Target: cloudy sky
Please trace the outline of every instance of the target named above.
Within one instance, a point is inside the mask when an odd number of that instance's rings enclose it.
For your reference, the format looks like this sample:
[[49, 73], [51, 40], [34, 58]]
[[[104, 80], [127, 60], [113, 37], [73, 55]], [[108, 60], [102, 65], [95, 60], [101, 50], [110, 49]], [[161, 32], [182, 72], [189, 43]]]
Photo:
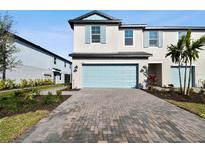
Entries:
[[[0, 14], [3, 15], [6, 13], [12, 16], [15, 23], [13, 29], [16, 33], [16, 34], [53, 52], [63, 57], [68, 58], [68, 54], [71, 53], [73, 46], [73, 33], [68, 23], [68, 20], [79, 16], [85, 13], [90, 12], [85, 10], [81, 11], [76, 11], [0, 11]], [[205, 26], [205, 18], [205, 11], [115, 11], [107, 10], [102, 12], [106, 13], [122, 20], [123, 23], [148, 24], [150, 26]]]

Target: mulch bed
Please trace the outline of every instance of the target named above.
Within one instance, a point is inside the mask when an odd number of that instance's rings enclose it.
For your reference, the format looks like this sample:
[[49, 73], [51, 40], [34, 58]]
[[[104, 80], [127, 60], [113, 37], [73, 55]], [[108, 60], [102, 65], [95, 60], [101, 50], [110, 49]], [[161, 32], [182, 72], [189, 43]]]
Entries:
[[202, 94], [198, 93], [194, 93], [190, 94], [190, 96], [183, 95], [178, 92], [173, 92], [175, 91], [170, 92], [166, 91], [150, 90], [145, 90], [145, 91], [154, 95], [160, 98], [165, 99], [171, 99], [177, 101], [184, 102], [205, 103], [205, 96]]
[[[21, 104], [21, 106], [19, 110], [14, 112], [10, 112], [4, 108], [0, 108], [0, 118], [6, 117], [7, 116], [11, 116], [15, 115], [29, 112], [33, 112], [37, 110], [45, 110], [52, 111], [54, 109], [70, 97], [70, 95], [63, 95], [61, 101], [49, 103], [50, 104], [44, 104], [42, 103], [44, 99], [47, 96], [39, 95], [41, 96], [36, 96], [35, 98], [36, 102], [32, 104], [27, 104], [25, 103]], [[31, 103], [30, 101], [29, 103]]]

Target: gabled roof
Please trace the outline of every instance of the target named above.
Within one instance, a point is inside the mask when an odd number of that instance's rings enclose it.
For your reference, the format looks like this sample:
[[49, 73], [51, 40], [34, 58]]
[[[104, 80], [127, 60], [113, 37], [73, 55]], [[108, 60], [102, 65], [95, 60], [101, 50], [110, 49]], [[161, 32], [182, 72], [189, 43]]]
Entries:
[[[121, 20], [116, 18], [104, 13], [94, 10], [95, 11], [92, 11], [81, 16], [70, 20], [68, 21], [72, 29], [73, 27], [73, 25], [76, 24], [97, 24], [101, 23], [102, 25], [102, 23], [109, 24], [121, 24]], [[83, 20], [91, 16], [93, 15], [97, 15], [107, 19], [108, 20], [93, 20], [95, 19], [91, 20], [93, 19], [89, 20]]]
[[74, 19], [72, 20], [81, 20], [90, 16], [96, 14], [103, 17], [107, 18], [109, 20], [121, 20], [109, 15], [96, 10], [93, 11], [89, 12], [81, 16]]
[[[149, 26], [145, 24], [122, 24], [120, 19], [118, 19], [107, 14], [103, 13], [99, 11], [94, 10], [79, 17], [69, 20], [69, 23], [72, 29], [74, 24], [118, 24], [119, 26], [119, 28], [141, 28], [145, 30], [186, 30], [190, 29], [192, 30], [196, 30], [200, 31], [201, 30], [205, 30], [205, 26]], [[96, 20], [92, 18], [87, 18], [93, 15], [98, 15], [107, 19], [108, 20], [103, 19], [105, 20], [98, 18], [100, 19]], [[85, 19], [87, 20], [84, 20]], [[91, 19], [93, 20], [90, 20]]]
[[42, 48], [42, 47], [35, 44], [19, 36], [15, 34], [13, 34], [14, 38], [19, 41], [31, 46], [43, 52], [47, 53], [47, 54], [57, 58], [63, 61], [65, 61], [70, 64], [71, 64], [73, 63], [68, 60], [52, 52], [47, 50], [48, 49]]

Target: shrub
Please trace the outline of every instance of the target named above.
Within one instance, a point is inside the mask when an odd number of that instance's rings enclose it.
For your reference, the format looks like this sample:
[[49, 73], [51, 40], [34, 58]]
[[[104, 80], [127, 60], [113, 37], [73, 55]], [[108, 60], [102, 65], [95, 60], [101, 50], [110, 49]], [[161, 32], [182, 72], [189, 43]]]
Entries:
[[29, 79], [28, 82], [28, 86], [33, 87], [37, 86], [35, 84], [35, 80]]
[[46, 95], [43, 101], [43, 104], [48, 105], [46, 104], [52, 103], [52, 93], [50, 92], [49, 91], [47, 97]]
[[24, 88], [24, 87], [28, 87], [28, 83], [30, 83], [25, 79], [21, 79], [19, 85], [19, 87]]
[[17, 83], [16, 85], [15, 80], [12, 80], [8, 79], [6, 80], [0, 80], [0, 90], [8, 89], [12, 89], [18, 87], [22, 88], [29, 87], [33, 87], [47, 85], [54, 85], [54, 82], [52, 80], [48, 79], [34, 79], [36, 80], [28, 79], [29, 80], [25, 79], [21, 79], [18, 85]]
[[36, 89], [32, 89], [32, 93], [33, 93], [37, 96], [41, 95], [40, 94], [40, 90]]
[[156, 85], [157, 79], [155, 74], [150, 74], [148, 77], [148, 83], [151, 87], [152, 86]]
[[56, 93], [57, 96], [61, 96], [62, 95], [62, 91], [61, 90], [57, 90]]
[[190, 88], [190, 93], [191, 95], [195, 93], [193, 88]]
[[8, 89], [12, 89], [16, 87], [15, 80], [12, 80], [9, 79], [5, 80], [0, 80], [0, 90]]
[[14, 96], [18, 97], [25, 96], [25, 94], [28, 92], [25, 90], [16, 90], [18, 91], [14, 91]]
[[48, 96], [52, 96], [52, 93], [50, 92], [48, 92]]
[[26, 100], [30, 100], [28, 101], [34, 100], [35, 94], [36, 93], [31, 92], [27, 92], [29, 93], [26, 93], [24, 99]]
[[38, 95], [40, 95], [40, 91], [36, 89], [32, 89], [30, 90], [26, 90], [24, 99], [27, 100], [31, 101], [35, 99], [33, 98]]
[[201, 114], [201, 117], [205, 119], [205, 114]]

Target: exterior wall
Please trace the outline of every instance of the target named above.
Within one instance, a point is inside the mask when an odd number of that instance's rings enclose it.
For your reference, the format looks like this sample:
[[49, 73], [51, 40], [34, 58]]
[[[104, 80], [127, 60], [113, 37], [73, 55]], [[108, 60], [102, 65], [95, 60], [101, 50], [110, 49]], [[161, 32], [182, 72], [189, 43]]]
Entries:
[[[158, 63], [162, 64], [162, 86], [166, 85], [166, 86], [171, 83], [171, 69], [170, 67], [175, 64], [171, 63], [171, 57], [165, 58], [165, 54], [167, 53], [167, 46], [171, 44], [176, 44], [178, 40], [178, 32], [181, 30], [159, 30], [163, 32], [163, 48], [153, 47], [144, 48], [143, 43], [143, 29], [141, 28], [137, 28], [133, 29], [134, 31], [134, 45], [132, 46], [125, 46], [124, 43], [124, 29], [118, 27], [118, 25], [107, 25], [106, 28], [106, 44], [95, 43], [93, 44], [85, 44], [85, 26], [83, 25], [75, 25], [74, 28], [74, 48], [73, 52], [83, 53], [101, 53], [128, 52], [145, 52], [153, 54], [153, 56], [149, 58], [148, 62], [151, 63]], [[200, 57], [195, 63], [194, 61], [195, 69], [195, 85], [197, 86], [201, 86], [200, 84], [200, 80], [205, 80], [205, 70], [203, 67], [205, 64], [205, 50], [204, 50], [200, 52]], [[205, 35], [205, 31], [194, 31], [193, 29], [192, 34], [192, 38], [195, 39], [199, 38], [200, 36]], [[73, 78], [77, 80], [77, 81], [82, 79], [79, 79], [80, 78], [73, 74]], [[123, 60], [119, 60], [120, 62], [124, 63], [127, 61]], [[76, 61], [77, 60], [73, 60], [73, 65], [75, 65]], [[130, 62], [134, 60], [128, 60]], [[85, 61], [86, 60], [82, 60], [82, 62]], [[155, 31], [159, 31], [157, 30], [152, 30]], [[92, 61], [96, 61], [98, 60], [94, 60]]]
[[[66, 67], [64, 67], [64, 61], [60, 59], [57, 58], [56, 61], [56, 66], [54, 63], [54, 58], [53, 56], [46, 53], [24, 43], [25, 42], [16, 41], [16, 46], [19, 50], [19, 52], [14, 55], [18, 58], [17, 59], [21, 60], [21, 64], [14, 68], [10, 71], [8, 70], [6, 73], [7, 80], [8, 79], [16, 80], [18, 83], [20, 80], [21, 79], [40, 79], [49, 78], [53, 80], [54, 79], [53, 75], [52, 68], [55, 68], [61, 70], [61, 80], [56, 79], [56, 83], [64, 83], [64, 74], [71, 74], [71, 68], [69, 63], [66, 63]], [[52, 76], [50, 77], [45, 77], [44, 74], [49, 74]]]
[[85, 44], [85, 26], [81, 25], [76, 25], [74, 28], [74, 47], [73, 52], [91, 52], [89, 53], [97, 52], [101, 53], [112, 52], [117, 52], [118, 44], [118, 26], [112, 25], [106, 26], [106, 44], [94, 43], [89, 44]]
[[131, 60], [125, 59], [118, 60], [120, 59], [103, 60], [96, 60], [84, 59], [82, 60], [73, 60], [73, 71], [76, 64], [78, 67], [78, 68], [76, 72], [73, 72], [72, 76], [72, 86], [74, 89], [79, 88], [83, 88], [82, 77], [83, 68], [82, 65], [85, 64], [139, 64], [139, 83], [141, 86], [145, 86], [146, 82], [145, 81], [145, 77], [142, 72], [141, 74], [140, 71], [144, 65], [145, 66], [149, 67], [148, 66], [147, 60], [141, 60], [136, 59]]

